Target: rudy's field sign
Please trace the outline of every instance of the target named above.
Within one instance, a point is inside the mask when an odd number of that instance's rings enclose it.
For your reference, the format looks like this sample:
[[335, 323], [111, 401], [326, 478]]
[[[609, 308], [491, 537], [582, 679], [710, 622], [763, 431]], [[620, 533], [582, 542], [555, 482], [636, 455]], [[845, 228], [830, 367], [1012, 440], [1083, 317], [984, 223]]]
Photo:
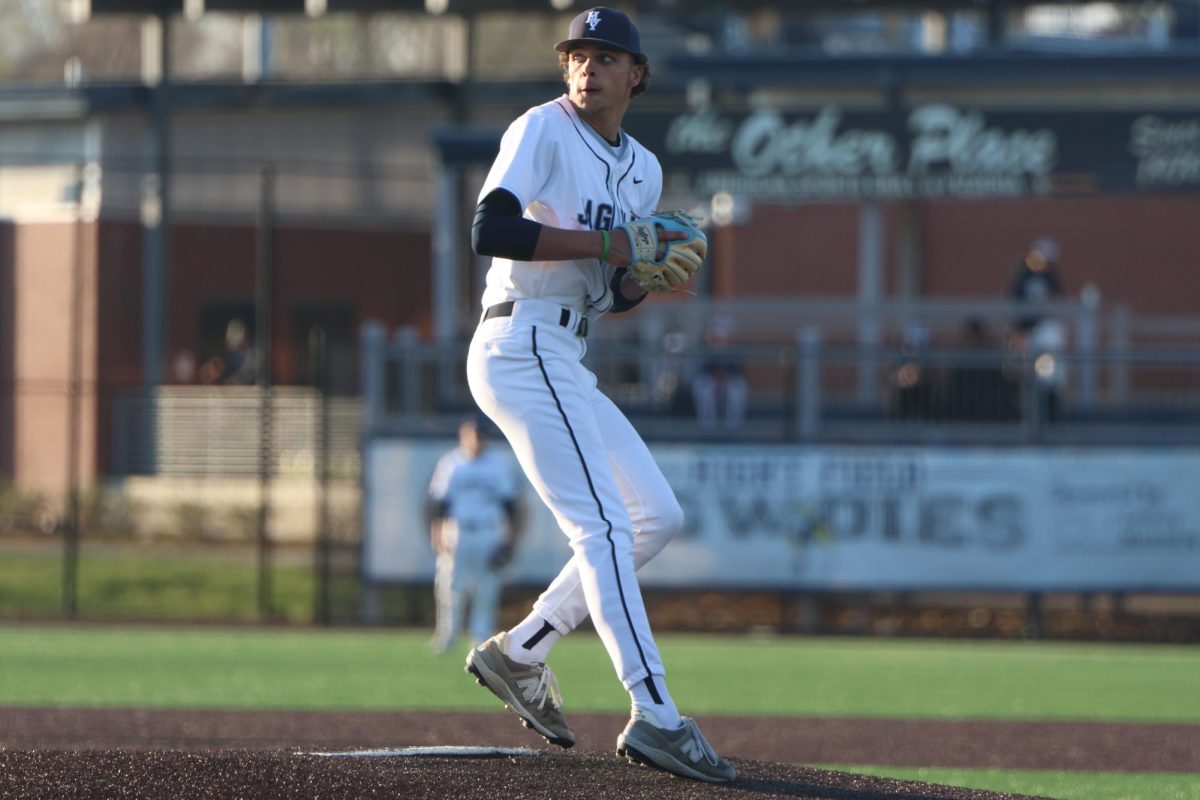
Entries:
[[718, 192], [777, 199], [877, 199], [1009, 197], [1141, 191], [1200, 191], [1200, 113], [984, 110], [930, 102], [899, 112], [862, 112], [831, 105], [801, 113], [763, 107], [738, 112], [707, 108], [672, 113], [631, 111], [628, 129], [658, 156], [666, 172], [699, 196]]
[[[683, 506], [687, 525], [679, 537], [639, 573], [645, 586], [690, 586], [837, 589], [912, 589], [927, 588], [1193, 590], [1200, 588], [1200, 495], [1194, 488], [1200, 465], [1199, 450], [888, 448], [699, 447], [657, 446], [653, 452]], [[367, 447], [364, 465], [365, 510], [364, 572], [370, 581], [432, 581], [433, 565], [423, 513], [426, 486], [436, 460], [453, 443], [376, 440]], [[508, 580], [536, 584], [547, 583], [571, 555], [566, 539], [534, 493], [526, 487], [527, 524]]]

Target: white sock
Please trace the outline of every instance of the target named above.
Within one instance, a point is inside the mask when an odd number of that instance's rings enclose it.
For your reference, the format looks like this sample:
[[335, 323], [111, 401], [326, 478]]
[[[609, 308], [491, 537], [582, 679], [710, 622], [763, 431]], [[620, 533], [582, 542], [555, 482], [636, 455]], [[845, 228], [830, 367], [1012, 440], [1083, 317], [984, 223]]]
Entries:
[[509, 631], [504, 652], [510, 658], [523, 664], [545, 663], [550, 649], [563, 636], [537, 613], [533, 612], [524, 620]]
[[652, 676], [630, 688], [634, 715], [639, 713], [661, 728], [674, 729], [682, 726], [682, 720], [677, 708], [666, 687], [665, 677], [660, 676]]

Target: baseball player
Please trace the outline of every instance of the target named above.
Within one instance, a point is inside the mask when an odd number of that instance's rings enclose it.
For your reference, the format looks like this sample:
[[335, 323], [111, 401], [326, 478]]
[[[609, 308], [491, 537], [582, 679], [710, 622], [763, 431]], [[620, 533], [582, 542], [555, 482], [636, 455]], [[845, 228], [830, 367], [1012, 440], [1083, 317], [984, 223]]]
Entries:
[[518, 526], [515, 480], [507, 460], [495, 450], [486, 447], [484, 422], [471, 416], [459, 426], [459, 446], [439, 458], [430, 483], [429, 492], [432, 507], [430, 528], [431, 546], [438, 559], [435, 579], [436, 633], [432, 644], [436, 652], [443, 653], [455, 644], [460, 632], [464, 610], [470, 605], [468, 631], [474, 643], [482, 642], [494, 631], [496, 611], [501, 589], [499, 570], [510, 560]]
[[549, 742], [569, 748], [576, 739], [563, 714], [557, 683], [545, 662], [554, 643], [590, 617], [632, 702], [631, 721], [617, 739], [617, 754], [691, 778], [715, 782], [731, 781], [737, 773], [705, 740], [694, 720], [681, 716], [667, 689], [664, 667], [649, 626], [635, 570], [659, 552], [683, 525], [680, 505], [640, 436], [613, 403], [597, 389], [597, 379], [582, 363], [589, 324], [605, 313], [626, 311], [641, 302], [649, 290], [669, 290], [683, 285], [699, 267], [708, 245], [690, 218], [654, 212], [663, 184], [658, 160], [620, 127], [627, 107], [649, 84], [649, 66], [633, 22], [621, 12], [600, 6], [577, 15], [570, 24], [567, 39], [556, 45], [568, 92], [528, 111], [509, 126], [481, 192], [471, 236], [475, 252], [492, 258], [482, 302], [483, 312], [467, 356], [468, 384], [477, 403], [507, 437], [527, 477], [568, 538], [574, 555], [520, 623], [470, 651], [465, 668]]

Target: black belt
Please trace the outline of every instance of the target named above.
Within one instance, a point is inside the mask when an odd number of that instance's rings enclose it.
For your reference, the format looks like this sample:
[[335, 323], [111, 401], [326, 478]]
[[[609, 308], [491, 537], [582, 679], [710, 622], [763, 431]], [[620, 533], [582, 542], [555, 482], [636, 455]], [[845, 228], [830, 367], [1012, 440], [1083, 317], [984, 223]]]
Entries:
[[[482, 322], [496, 317], [508, 317], [513, 315], [516, 301], [506, 301], [489, 307], [484, 311]], [[586, 337], [588, 332], [588, 319], [580, 315], [579, 320], [573, 331], [577, 336]], [[559, 316], [558, 324], [565, 329], [571, 330], [571, 312], [564, 307]]]

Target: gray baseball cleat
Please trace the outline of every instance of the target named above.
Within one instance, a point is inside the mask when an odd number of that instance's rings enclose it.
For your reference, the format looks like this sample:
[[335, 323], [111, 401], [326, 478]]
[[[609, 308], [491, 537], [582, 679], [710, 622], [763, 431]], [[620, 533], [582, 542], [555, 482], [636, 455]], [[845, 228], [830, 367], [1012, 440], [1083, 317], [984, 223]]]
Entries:
[[717, 755], [700, 731], [695, 719], [683, 717], [683, 725], [674, 729], [663, 729], [636, 712], [617, 741], [617, 756], [626, 758], [631, 762], [657, 767], [677, 775], [707, 782], [722, 783], [734, 780], [737, 775], [735, 768]]
[[504, 701], [505, 705], [521, 717], [524, 725], [540, 734], [551, 743], [566, 748], [573, 747], [576, 738], [561, 711], [562, 698], [551, 670], [544, 664], [522, 664], [506, 656], [502, 645], [508, 634], [502, 631], [469, 652], [464, 670], [476, 677], [476, 681]]

